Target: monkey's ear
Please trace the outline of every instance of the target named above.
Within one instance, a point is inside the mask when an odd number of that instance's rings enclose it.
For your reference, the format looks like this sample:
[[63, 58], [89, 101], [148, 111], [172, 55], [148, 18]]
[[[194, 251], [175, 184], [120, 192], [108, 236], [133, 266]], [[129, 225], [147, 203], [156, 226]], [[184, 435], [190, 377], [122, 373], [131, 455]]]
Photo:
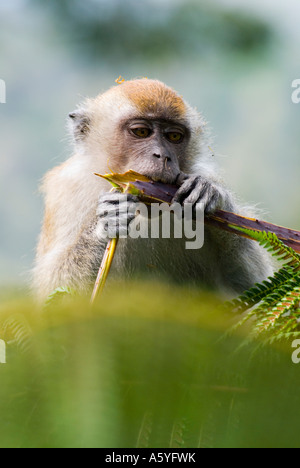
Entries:
[[69, 116], [71, 122], [71, 126], [73, 133], [75, 141], [81, 141], [86, 137], [90, 130], [90, 118], [83, 112], [85, 111], [77, 110], [75, 111], [70, 113]]

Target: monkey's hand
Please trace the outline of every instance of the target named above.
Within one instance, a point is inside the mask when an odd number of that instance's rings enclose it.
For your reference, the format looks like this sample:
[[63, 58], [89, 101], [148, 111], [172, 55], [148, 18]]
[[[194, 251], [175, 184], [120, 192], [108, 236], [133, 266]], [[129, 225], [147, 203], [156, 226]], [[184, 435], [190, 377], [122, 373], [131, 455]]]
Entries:
[[182, 204], [189, 203], [193, 205], [199, 203], [203, 203], [204, 212], [207, 214], [211, 213], [218, 209], [224, 209], [232, 212], [233, 207], [232, 194], [220, 185], [201, 176], [187, 175], [182, 176], [183, 183], [177, 192], [172, 201], [174, 203], [176, 202]]
[[96, 234], [99, 239], [104, 240], [119, 237], [127, 237], [130, 222], [136, 217], [136, 205], [138, 202], [138, 198], [130, 194], [124, 194], [117, 191], [112, 192], [100, 196], [97, 212], [98, 220], [98, 224], [96, 228]]

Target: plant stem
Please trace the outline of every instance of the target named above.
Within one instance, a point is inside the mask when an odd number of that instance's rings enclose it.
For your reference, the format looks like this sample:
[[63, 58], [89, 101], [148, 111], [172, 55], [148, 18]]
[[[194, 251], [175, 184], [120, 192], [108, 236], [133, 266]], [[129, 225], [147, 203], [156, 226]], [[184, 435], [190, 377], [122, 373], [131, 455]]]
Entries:
[[114, 256], [118, 242], [118, 238], [113, 238], [108, 242], [101, 264], [95, 284], [90, 303], [93, 305], [98, 296], [101, 294], [105, 285], [107, 277], [109, 273]]

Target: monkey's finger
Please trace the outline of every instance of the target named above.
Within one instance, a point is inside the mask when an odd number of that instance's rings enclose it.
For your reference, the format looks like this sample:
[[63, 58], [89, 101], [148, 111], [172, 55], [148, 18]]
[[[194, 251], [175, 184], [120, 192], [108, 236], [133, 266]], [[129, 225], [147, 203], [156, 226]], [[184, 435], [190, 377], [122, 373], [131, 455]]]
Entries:
[[107, 233], [109, 238], [116, 238], [114, 237], [127, 238], [128, 236], [130, 222], [131, 223], [135, 217], [135, 214], [121, 213], [116, 217], [108, 220], [106, 224], [107, 228]]
[[119, 205], [112, 205], [108, 203], [101, 203], [98, 207], [97, 211], [97, 215], [101, 218], [109, 216], [116, 213], [117, 210]]
[[176, 185], [180, 186], [190, 177], [189, 175], [182, 172], [178, 174], [176, 181]]
[[210, 198], [207, 202], [205, 208], [205, 212], [206, 214], [210, 214], [219, 209], [222, 207], [222, 198], [220, 193], [216, 192], [210, 197]]
[[173, 198], [172, 203], [182, 203], [184, 199], [188, 196], [191, 191], [193, 190], [195, 183], [188, 180], [189, 181], [184, 182]]
[[227, 191], [222, 188], [217, 188], [213, 186], [212, 187], [212, 194], [211, 194], [209, 199], [208, 199], [205, 212], [208, 214], [212, 213], [217, 210], [221, 210], [225, 209], [229, 211], [233, 210], [233, 205], [231, 201], [230, 195]]
[[188, 203], [193, 204], [193, 205], [202, 200], [205, 196], [207, 192], [210, 192], [210, 184], [207, 182], [203, 182], [199, 181], [196, 186], [189, 195], [184, 201], [184, 203]]
[[115, 210], [125, 211], [130, 209], [130, 211], [134, 210], [134, 208], [137, 204], [138, 200], [136, 197], [128, 196], [124, 196], [120, 198], [106, 199], [106, 197], [102, 197], [100, 198], [97, 210], [97, 215], [101, 217], [105, 215], [105, 213], [111, 213], [117, 211]]
[[122, 217], [131, 221], [136, 215], [138, 205], [134, 202], [129, 202], [125, 201], [118, 204], [103, 203], [98, 207], [97, 214], [100, 220], [110, 220], [110, 222], [116, 222], [117, 224], [119, 218]]
[[100, 196], [99, 200], [99, 204], [105, 203], [116, 204], [120, 203], [125, 201], [138, 202], [138, 198], [135, 196], [131, 194], [122, 193], [118, 192], [110, 192]]
[[182, 203], [192, 191], [196, 186], [199, 181], [200, 177], [189, 177], [183, 184], [176, 193], [172, 201], [172, 203]]
[[224, 202], [223, 197], [221, 192], [214, 187], [210, 185], [204, 194], [199, 200], [203, 203], [205, 214], [209, 214], [214, 212], [217, 209], [221, 209], [223, 206]]
[[125, 204], [116, 205], [104, 204], [98, 209], [97, 214], [100, 219], [105, 218], [116, 218], [116, 219], [121, 216], [135, 216], [137, 204], [128, 204], [130, 205], [124, 203]]

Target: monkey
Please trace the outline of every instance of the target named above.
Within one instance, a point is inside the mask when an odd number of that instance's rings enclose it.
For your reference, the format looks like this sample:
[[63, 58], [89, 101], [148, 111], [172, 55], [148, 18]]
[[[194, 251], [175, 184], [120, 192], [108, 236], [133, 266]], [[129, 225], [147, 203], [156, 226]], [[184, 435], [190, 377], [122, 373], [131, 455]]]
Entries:
[[[33, 277], [33, 288], [39, 298], [45, 298], [58, 287], [67, 287], [87, 295], [94, 283], [108, 240], [104, 235], [110, 215], [118, 218], [117, 234], [125, 234], [136, 215], [135, 209], [139, 201], [135, 196], [114, 192], [107, 181], [96, 177], [94, 173], [123, 172], [133, 170], [155, 181], [179, 186], [173, 201], [181, 204], [190, 203], [194, 206], [201, 203], [206, 214], [221, 209], [250, 216], [254, 214], [240, 203], [224, 183], [210, 148], [211, 135], [202, 114], [192, 107], [172, 88], [158, 80], [142, 78], [126, 81], [112, 87], [94, 99], [88, 98], [73, 112], [69, 114], [69, 124], [75, 151], [72, 157], [46, 174], [41, 187], [45, 201], [45, 211], [42, 229], [38, 244]], [[273, 268], [268, 254], [254, 241], [205, 225], [204, 246], [197, 251], [185, 249], [182, 239], [142, 239], [120, 238], [112, 269], [112, 274], [133, 278], [142, 275], [161, 281], [170, 281], [176, 284], [190, 284], [219, 291], [234, 296], [262, 281], [272, 274]]]

